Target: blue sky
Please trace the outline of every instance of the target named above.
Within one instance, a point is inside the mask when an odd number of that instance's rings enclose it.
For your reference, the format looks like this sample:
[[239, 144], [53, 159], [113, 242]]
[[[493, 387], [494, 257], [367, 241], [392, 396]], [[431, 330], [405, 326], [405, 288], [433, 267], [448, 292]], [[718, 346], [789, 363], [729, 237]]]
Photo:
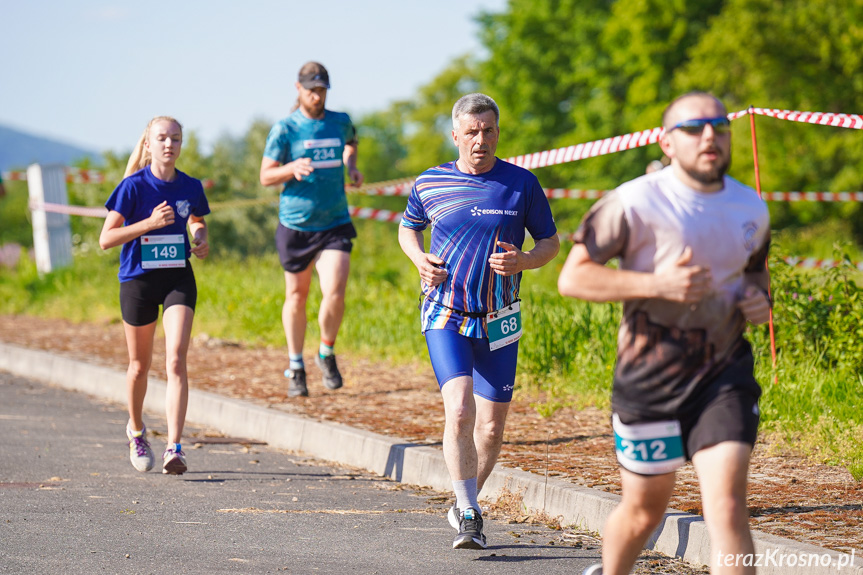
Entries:
[[483, 54], [474, 17], [482, 10], [500, 12], [506, 8], [507, 0], [438, 0], [434, 2], [407, 0], [331, 0], [327, 2], [190, 0], [173, 3], [147, 3], [89, 0], [31, 0], [4, 3], [0, 39], [0, 124], [97, 151], [130, 149], [151, 117], [164, 114], [177, 117], [187, 130], [194, 130], [206, 147], [222, 134], [241, 135], [257, 117], [272, 121], [287, 115], [296, 95], [294, 84], [299, 67], [308, 60], [320, 60], [328, 69], [332, 80], [327, 107], [356, 114], [382, 109], [395, 100], [409, 98], [454, 58], [467, 53]]

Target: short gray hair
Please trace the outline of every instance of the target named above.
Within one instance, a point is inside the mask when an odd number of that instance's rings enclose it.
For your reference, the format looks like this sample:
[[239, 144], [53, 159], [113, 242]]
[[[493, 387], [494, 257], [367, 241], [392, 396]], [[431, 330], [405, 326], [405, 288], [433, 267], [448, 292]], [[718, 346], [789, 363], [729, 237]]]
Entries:
[[499, 121], [500, 115], [498, 106], [493, 99], [486, 95], [481, 93], [473, 93], [461, 97], [454, 105], [452, 112], [453, 129], [458, 130], [459, 126], [459, 120], [462, 115], [479, 115], [489, 111], [494, 111], [496, 125], [499, 125]]

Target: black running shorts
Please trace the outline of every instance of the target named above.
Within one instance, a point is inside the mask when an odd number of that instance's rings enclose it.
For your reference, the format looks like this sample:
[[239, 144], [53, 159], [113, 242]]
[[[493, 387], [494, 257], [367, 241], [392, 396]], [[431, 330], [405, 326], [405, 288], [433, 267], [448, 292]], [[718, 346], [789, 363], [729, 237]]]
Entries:
[[321, 251], [329, 249], [347, 252], [352, 252], [352, 241], [357, 235], [354, 225], [350, 222], [328, 230], [317, 232], [305, 232], [286, 227], [279, 223], [275, 235], [275, 240], [281, 264], [284, 270], [291, 273], [298, 273], [306, 269], [314, 260]]
[[[697, 451], [726, 441], [739, 441], [754, 446], [756, 439], [760, 416], [758, 405], [761, 390], [753, 374], [753, 360], [751, 352], [739, 354], [731, 364], [718, 374], [710, 383], [707, 391], [697, 406], [673, 417], [662, 419], [675, 419], [680, 422], [685, 457], [689, 461]], [[622, 423], [629, 425], [656, 421], [642, 416], [618, 412], [618, 416]]]
[[196, 280], [190, 263], [187, 259], [186, 267], [153, 270], [143, 275], [120, 284], [120, 301], [123, 320], [131, 326], [143, 326], [155, 322], [158, 318], [160, 304], [165, 309], [173, 305], [184, 305], [194, 310], [196, 305], [197, 295]]

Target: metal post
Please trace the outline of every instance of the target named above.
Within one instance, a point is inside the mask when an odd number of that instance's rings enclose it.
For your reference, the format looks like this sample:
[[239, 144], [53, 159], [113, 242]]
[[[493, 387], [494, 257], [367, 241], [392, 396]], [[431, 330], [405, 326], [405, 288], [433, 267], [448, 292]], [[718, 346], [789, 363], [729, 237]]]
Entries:
[[33, 229], [34, 247], [37, 269], [40, 274], [49, 273], [56, 269], [72, 265], [72, 239], [69, 214], [46, 211], [46, 204], [68, 205], [68, 200], [65, 177], [65, 168], [61, 165], [45, 165], [33, 164], [27, 168], [27, 177]]

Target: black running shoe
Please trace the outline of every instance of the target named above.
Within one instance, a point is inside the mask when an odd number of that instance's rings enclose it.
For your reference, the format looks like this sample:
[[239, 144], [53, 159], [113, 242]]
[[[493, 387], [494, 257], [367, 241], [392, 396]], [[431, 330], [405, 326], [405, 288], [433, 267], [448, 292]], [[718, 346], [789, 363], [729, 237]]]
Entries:
[[460, 514], [459, 527], [459, 533], [455, 538], [453, 544], [453, 549], [485, 549], [487, 545], [485, 536], [483, 533], [483, 520], [481, 514], [476, 510], [472, 508], [467, 508]]
[[315, 355], [316, 363], [321, 370], [324, 384], [328, 389], [333, 390], [340, 389], [343, 385], [343, 379], [337, 367], [335, 355], [331, 355], [321, 358], [319, 354]]
[[306, 374], [304, 369], [294, 370], [289, 369], [284, 372], [285, 377], [289, 379], [288, 392], [288, 397], [296, 397], [300, 396], [307, 397], [308, 393], [306, 382]]

